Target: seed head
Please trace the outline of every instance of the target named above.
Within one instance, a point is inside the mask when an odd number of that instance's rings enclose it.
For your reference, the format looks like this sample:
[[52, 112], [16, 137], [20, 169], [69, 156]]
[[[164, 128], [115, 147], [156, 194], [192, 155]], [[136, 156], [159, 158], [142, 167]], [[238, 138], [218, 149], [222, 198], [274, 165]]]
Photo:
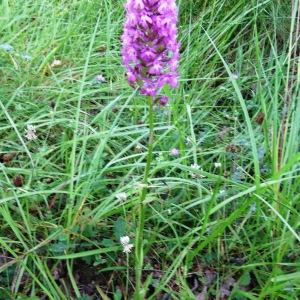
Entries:
[[28, 124], [30, 125], [27, 125], [27, 129], [25, 131], [25, 137], [29, 140], [36, 140], [37, 138], [36, 131], [36, 127], [32, 125]]

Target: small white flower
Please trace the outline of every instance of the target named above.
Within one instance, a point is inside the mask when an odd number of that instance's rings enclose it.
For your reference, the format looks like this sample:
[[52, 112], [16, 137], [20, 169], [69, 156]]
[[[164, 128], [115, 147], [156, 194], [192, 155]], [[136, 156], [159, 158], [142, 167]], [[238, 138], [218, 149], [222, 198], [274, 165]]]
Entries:
[[55, 59], [51, 64], [51, 67], [57, 67], [62, 65], [62, 61], [60, 60]]
[[130, 240], [129, 236], [124, 236], [120, 238], [120, 242], [122, 245], [123, 246], [129, 244]]
[[126, 253], [130, 253], [132, 249], [135, 246], [132, 244], [130, 244], [130, 240], [129, 236], [124, 236], [120, 238], [120, 242], [123, 247], [123, 252]]
[[96, 76], [96, 81], [101, 82], [105, 82], [106, 81], [105, 77], [101, 74], [100, 74]]
[[27, 129], [25, 131], [25, 137], [29, 140], [36, 140], [37, 138], [36, 131], [36, 127], [32, 125], [28, 124], [30, 125], [27, 125]]
[[177, 148], [173, 148], [172, 150], [171, 148], [170, 155], [174, 157], [180, 156], [179, 155], [180, 153], [178, 149]]
[[117, 201], [118, 200], [122, 202], [125, 202], [127, 199], [127, 194], [124, 192], [116, 194]]
[[139, 153], [142, 152], [143, 148], [142, 146], [138, 144], [138, 145], [135, 146], [135, 152]]
[[200, 169], [200, 166], [196, 163], [195, 163], [191, 165], [191, 168], [198, 170]]
[[222, 163], [218, 162], [215, 162], [214, 164], [215, 168], [221, 168], [222, 167]]
[[126, 244], [128, 245], [124, 245], [123, 248], [123, 252], [126, 253], [130, 253], [132, 249], [134, 246], [133, 244]]

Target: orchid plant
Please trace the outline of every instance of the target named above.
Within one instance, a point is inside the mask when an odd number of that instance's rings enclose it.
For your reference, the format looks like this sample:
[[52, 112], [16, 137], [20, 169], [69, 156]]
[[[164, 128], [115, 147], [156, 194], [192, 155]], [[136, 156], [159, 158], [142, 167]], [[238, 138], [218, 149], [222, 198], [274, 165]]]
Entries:
[[143, 235], [145, 219], [145, 199], [148, 192], [148, 180], [152, 158], [154, 133], [154, 118], [153, 103], [159, 98], [159, 103], [164, 106], [169, 100], [167, 95], [162, 94], [164, 85], [168, 85], [172, 88], [177, 88], [179, 75], [177, 70], [180, 56], [179, 51], [180, 46], [177, 40], [177, 30], [178, 10], [175, 0], [127, 0], [125, 5], [126, 11], [126, 17], [122, 39], [123, 46], [122, 51], [122, 57], [126, 72], [129, 85], [139, 90], [142, 95], [148, 96], [149, 114], [149, 136], [147, 160], [144, 177], [143, 187], [141, 191], [139, 204], [138, 223], [136, 235], [135, 251], [136, 263], [135, 267], [136, 275], [136, 292], [135, 299], [144, 299], [143, 290], [141, 284], [144, 255], [143, 244]]

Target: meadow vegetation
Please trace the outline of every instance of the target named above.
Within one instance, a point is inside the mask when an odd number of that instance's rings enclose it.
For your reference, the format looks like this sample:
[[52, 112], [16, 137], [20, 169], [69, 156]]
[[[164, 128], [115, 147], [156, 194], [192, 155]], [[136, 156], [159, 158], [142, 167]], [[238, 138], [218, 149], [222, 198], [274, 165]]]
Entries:
[[[145, 200], [145, 226], [143, 234], [144, 263], [142, 273], [143, 289], [140, 298], [167, 300], [243, 299], [299, 299], [300, 295], [300, 138], [300, 62], [299, 58], [300, 0], [182, 0], [178, 2], [180, 10], [179, 39], [181, 43], [180, 88], [169, 92], [171, 100], [166, 107], [155, 104], [154, 151], [148, 183], [150, 188]], [[120, 54], [124, 9], [122, 0], [77, 0], [67, 1], [51, 0], [0, 0], [0, 261], [0, 299], [41, 299], [60, 300], [79, 299], [132, 299], [135, 288], [135, 252], [123, 253], [120, 238], [129, 235], [131, 243], [135, 243], [138, 209], [148, 146], [148, 101], [127, 85]], [[28, 125], [34, 126], [33, 137], [28, 139]]]

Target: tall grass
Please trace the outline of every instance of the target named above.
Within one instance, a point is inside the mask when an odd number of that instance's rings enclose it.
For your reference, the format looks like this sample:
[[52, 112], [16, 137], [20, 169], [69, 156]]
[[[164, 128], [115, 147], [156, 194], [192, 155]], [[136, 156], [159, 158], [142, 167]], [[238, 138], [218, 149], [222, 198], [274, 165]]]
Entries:
[[[149, 173], [149, 192], [143, 202], [147, 209], [144, 217], [142, 282], [144, 297], [150, 299], [298, 299], [300, 295], [299, 232], [300, 169], [299, 134], [300, 130], [299, 63], [299, 1], [218, 0], [204, 1], [180, 1], [181, 80], [179, 89], [171, 95], [172, 101], [166, 109], [155, 105], [153, 159]], [[148, 133], [147, 120], [149, 111], [147, 101], [129, 88], [125, 80], [120, 58], [120, 38], [124, 13], [122, 1], [101, 0], [81, 1], [16, 1], [1, 0], [0, 5], [0, 225], [0, 299], [131, 299], [134, 293], [136, 260], [134, 251], [127, 256], [122, 251], [119, 238], [126, 235], [135, 240], [140, 195], [146, 163]], [[36, 125], [38, 140], [26, 141], [25, 130], [28, 124]], [[170, 155], [171, 148], [179, 148], [180, 154], [177, 158]], [[126, 201], [119, 201], [119, 193], [127, 193]], [[104, 83], [94, 79], [100, 73], [105, 77]], [[192, 164], [202, 165], [199, 170], [192, 168]], [[58, 60], [62, 63], [54, 67], [53, 60]]]

